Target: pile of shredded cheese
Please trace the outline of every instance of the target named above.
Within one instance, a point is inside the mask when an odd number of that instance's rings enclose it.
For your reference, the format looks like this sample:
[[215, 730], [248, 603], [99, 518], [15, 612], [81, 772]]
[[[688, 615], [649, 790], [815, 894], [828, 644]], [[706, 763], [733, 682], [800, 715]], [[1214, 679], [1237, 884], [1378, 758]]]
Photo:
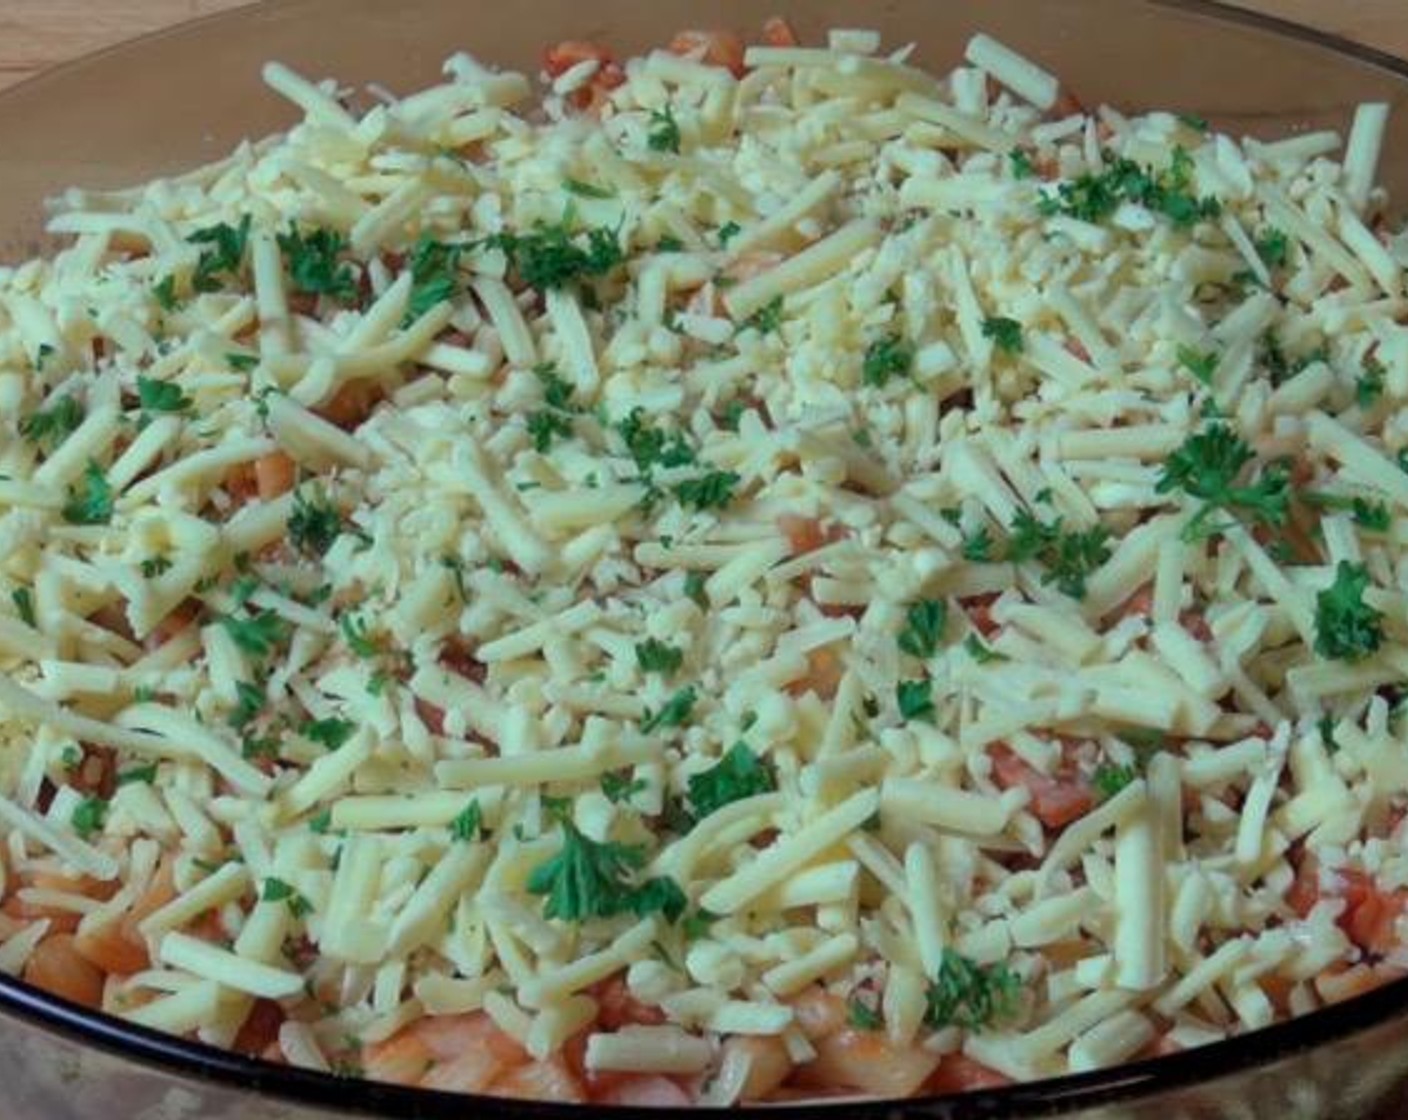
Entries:
[[[305, 113], [295, 128], [187, 175], [116, 193], [66, 192], [49, 223], [69, 247], [0, 273], [0, 966], [18, 974], [67, 915], [85, 932], [126, 921], [164, 873], [171, 897], [136, 922], [144, 966], [104, 978], [106, 1011], [228, 1047], [260, 1000], [278, 1002], [284, 1060], [343, 1069], [426, 1017], [482, 1012], [539, 1061], [586, 1034], [585, 1069], [669, 1074], [715, 1104], [739, 1098], [747, 1076], [724, 1061], [731, 1037], [774, 1037], [815, 1089], [877, 1091], [807, 1027], [796, 1001], [819, 986], [850, 1008], [847, 1030], [925, 1055], [909, 1093], [955, 1052], [1015, 1080], [1110, 1066], [1149, 1050], [1197, 1045], [1320, 1007], [1345, 975], [1392, 976], [1404, 950], [1354, 937], [1346, 874], [1394, 899], [1408, 881], [1399, 830], [1408, 773], [1393, 691], [1408, 672], [1406, 535], [1407, 245], [1384, 233], [1375, 173], [1386, 108], [1363, 105], [1348, 131], [1239, 142], [1187, 117], [1059, 107], [1056, 79], [982, 35], [948, 77], [931, 77], [863, 32], [838, 31], [827, 48], [749, 47], [744, 74], [661, 50], [622, 64], [619, 83], [595, 87], [604, 59], [585, 55], [536, 103], [529, 80], [455, 55], [443, 85], [355, 112], [339, 91], [271, 64], [266, 79]], [[1168, 474], [1209, 432], [1242, 442], [1241, 489], [1220, 504]], [[574, 914], [566, 848], [616, 862], [615, 896]], [[601, 1025], [600, 984], [620, 976], [647, 1022]], [[293, 461], [295, 488], [260, 498], [263, 468]], [[549, 250], [572, 277], [533, 281]]]

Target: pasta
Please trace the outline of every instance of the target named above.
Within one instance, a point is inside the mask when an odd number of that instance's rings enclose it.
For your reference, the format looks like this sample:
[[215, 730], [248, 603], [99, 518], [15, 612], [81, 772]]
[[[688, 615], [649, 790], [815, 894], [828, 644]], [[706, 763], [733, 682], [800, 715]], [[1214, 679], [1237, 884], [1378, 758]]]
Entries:
[[1043, 67], [981, 34], [942, 78], [853, 29], [805, 48], [775, 19], [759, 44], [699, 31], [624, 63], [590, 42], [549, 49], [546, 93], [460, 53], [434, 89], [363, 99], [271, 63], [264, 78], [304, 114], [292, 129], [179, 179], [56, 198], [50, 226], [68, 247], [0, 272], [0, 968], [97, 1010], [283, 1063], [440, 1089], [570, 1101], [664, 1106], [954, 1091], [1116, 1065], [1250, 1031], [1404, 975], [1408, 877], [1400, 683], [1408, 665], [1401, 507], [1408, 503], [1406, 243], [1375, 184], [1387, 108], [1366, 104], [1339, 136], [1237, 141], [1186, 115], [1084, 110]]

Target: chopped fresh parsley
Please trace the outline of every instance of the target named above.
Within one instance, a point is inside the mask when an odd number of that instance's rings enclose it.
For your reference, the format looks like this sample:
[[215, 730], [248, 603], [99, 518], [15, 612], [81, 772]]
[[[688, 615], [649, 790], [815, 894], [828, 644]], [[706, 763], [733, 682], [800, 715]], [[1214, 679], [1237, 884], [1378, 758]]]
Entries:
[[264, 736], [245, 736], [241, 741], [241, 754], [243, 758], [253, 761], [278, 759], [279, 749], [279, 741], [277, 737], [270, 735]]
[[1282, 267], [1287, 263], [1290, 245], [1288, 235], [1278, 228], [1268, 227], [1258, 233], [1254, 241], [1254, 246], [1258, 255], [1269, 271]]
[[976, 563], [990, 562], [995, 558], [994, 547], [995, 543], [987, 526], [983, 525], [971, 534], [966, 534], [961, 544], [961, 553], [964, 559]]
[[1022, 353], [1024, 349], [1024, 343], [1021, 323], [1014, 319], [1000, 316], [985, 318], [980, 326], [983, 337], [992, 340], [999, 351], [1008, 355], [1014, 355]]
[[109, 805], [105, 799], [95, 796], [87, 796], [74, 807], [70, 819], [71, 825], [80, 838], [87, 840], [102, 829], [105, 823]]
[[421, 234], [410, 253], [412, 285], [404, 318], [406, 323], [414, 322], [431, 309], [453, 298], [458, 290], [458, 262], [464, 246], [439, 242], [428, 234]]
[[85, 416], [84, 408], [75, 397], [66, 394], [53, 403], [49, 408], [36, 411], [22, 421], [20, 425], [20, 434], [37, 446], [50, 452], [65, 441], [82, 423]]
[[248, 681], [239, 681], [235, 683], [236, 705], [229, 717], [229, 725], [241, 732], [260, 714], [266, 704], [266, 692], [261, 686]]
[[116, 776], [116, 784], [119, 786], [131, 784], [153, 784], [157, 775], [157, 762], [152, 762], [144, 765], [137, 766], [125, 771], [118, 772]]
[[64, 521], [74, 525], [96, 525], [107, 524], [111, 519], [114, 507], [111, 487], [98, 463], [90, 459], [86, 466], [79, 485], [68, 490], [68, 498], [61, 511]]
[[276, 877], [269, 877], [264, 882], [260, 900], [268, 902], [286, 902], [293, 918], [302, 918], [312, 911], [312, 906], [308, 899], [286, 882]]
[[179, 302], [175, 288], [176, 280], [174, 274], [168, 274], [153, 286], [153, 294], [159, 307], [163, 310], [169, 312], [175, 310]]
[[718, 228], [717, 234], [720, 247], [727, 247], [730, 241], [743, 231], [741, 225], [735, 221], [728, 221]]
[[708, 935], [713, 924], [720, 920], [719, 916], [705, 909], [700, 908], [685, 916], [680, 925], [681, 931], [686, 941], [695, 941]]
[[1198, 115], [1190, 113], [1181, 113], [1177, 115], [1178, 121], [1197, 132], [1206, 134], [1209, 130], [1209, 124], [1206, 119]]
[[223, 355], [226, 362], [234, 372], [247, 372], [254, 369], [259, 363], [258, 355], [230, 352]]
[[905, 625], [897, 639], [899, 647], [902, 651], [918, 658], [930, 658], [937, 651], [947, 619], [947, 603], [943, 600], [920, 600], [910, 605], [906, 610]]
[[1220, 358], [1219, 354], [1214, 350], [1202, 352], [1181, 344], [1177, 349], [1177, 362], [1204, 386], [1211, 386], [1213, 376], [1217, 368]]
[[143, 559], [140, 564], [140, 570], [143, 576], [148, 579], [155, 579], [173, 568], [173, 562], [169, 557], [158, 555]]
[[180, 386], [170, 382], [152, 379], [139, 375], [137, 379], [137, 387], [140, 407], [144, 413], [181, 413], [189, 411], [193, 406], [193, 401], [185, 395]]
[[308, 826], [311, 832], [318, 835], [325, 835], [331, 827], [331, 809], [324, 808], [308, 820]]
[[250, 215], [245, 215], [237, 226], [221, 223], [195, 231], [187, 239], [189, 243], [208, 247], [201, 252], [192, 277], [192, 286], [196, 292], [216, 292], [222, 285], [221, 274], [235, 275], [239, 272], [244, 258], [251, 222]]
[[1326, 713], [1318, 720], [1317, 727], [1322, 743], [1328, 755], [1333, 756], [1342, 748], [1334, 736], [1336, 721], [1333, 715]]
[[663, 110], [653, 110], [650, 114], [650, 124], [647, 140], [648, 147], [653, 151], [679, 153], [681, 146], [681, 131], [672, 111], [672, 107], [667, 104]]
[[964, 649], [976, 662], [983, 664], [1004, 661], [1008, 660], [1007, 656], [992, 649], [988, 646], [974, 633], [970, 633], [964, 640]]
[[1010, 170], [1014, 179], [1026, 180], [1035, 176], [1035, 169], [1030, 154], [1019, 148], [1010, 149], [1008, 154]]
[[18, 587], [11, 591], [11, 600], [15, 607], [19, 618], [28, 626], [33, 629], [37, 629], [37, 620], [32, 591], [26, 587]]
[[482, 809], [477, 799], [472, 799], [462, 811], [450, 822], [449, 829], [453, 840], [468, 843], [480, 839], [482, 834]]
[[702, 609], [708, 608], [708, 599], [705, 589], [707, 578], [704, 573], [697, 570], [691, 570], [685, 575], [684, 594]]
[[670, 234], [666, 234], [658, 237], [655, 248], [658, 253], [666, 253], [679, 252], [683, 250], [685, 246], [684, 242], [679, 238]]
[[648, 734], [663, 728], [681, 727], [691, 716], [697, 700], [697, 692], [693, 686], [687, 686], [674, 693], [658, 712], [653, 712], [647, 707], [640, 724], [640, 730]]
[[368, 624], [361, 616], [349, 612], [343, 614], [339, 620], [339, 628], [349, 647], [356, 656], [365, 659], [376, 657], [381, 651], [378, 642], [370, 636]]
[[1097, 794], [1102, 801], [1113, 797], [1131, 783], [1138, 776], [1133, 766], [1106, 763], [1096, 768], [1092, 776], [1092, 784]]
[[746, 798], [771, 792], [777, 788], [776, 775], [771, 764], [759, 756], [745, 743], [741, 741], [734, 744], [714, 766], [690, 776], [688, 780], [688, 798], [696, 820], [702, 820], [727, 805]]
[[862, 362], [862, 380], [867, 385], [879, 388], [884, 386], [894, 377], [904, 377], [910, 373], [915, 355], [912, 346], [899, 335], [891, 334], [872, 341], [865, 351]]
[[757, 310], [743, 322], [740, 329], [752, 329], [765, 336], [778, 331], [781, 327], [783, 308], [783, 297], [779, 295]]
[[1386, 503], [1363, 498], [1332, 494], [1320, 491], [1308, 490], [1298, 492], [1298, 496], [1308, 503], [1319, 507], [1349, 512], [1357, 525], [1373, 532], [1387, 532], [1391, 525], [1391, 516]]
[[1316, 594], [1314, 650], [1323, 657], [1351, 661], [1358, 660], [1376, 651], [1384, 639], [1383, 613], [1365, 602], [1363, 596], [1369, 585], [1369, 576], [1365, 565], [1339, 561], [1332, 586]]
[[850, 1026], [860, 1030], [871, 1031], [878, 1031], [884, 1028], [884, 1020], [879, 1011], [856, 996], [852, 996], [847, 1004], [847, 1021]]
[[324, 557], [343, 530], [343, 515], [319, 487], [309, 487], [307, 492], [301, 487], [294, 491], [293, 509], [288, 518], [287, 527], [290, 542], [299, 552], [311, 557]]
[[489, 237], [483, 244], [502, 250], [523, 283], [540, 291], [563, 288], [574, 282], [607, 275], [624, 262], [625, 255], [615, 231], [599, 227], [585, 230], [585, 242], [563, 222], [552, 225], [538, 223], [531, 232], [520, 234], [506, 232]]
[[897, 701], [901, 717], [907, 721], [916, 719], [932, 721], [936, 711], [931, 682], [926, 678], [899, 681], [896, 690]]
[[636, 884], [631, 877], [646, 862], [643, 848], [589, 839], [565, 816], [560, 822], [564, 842], [558, 853], [531, 871], [526, 884], [529, 893], [547, 896], [543, 913], [546, 918], [577, 922], [629, 913], [642, 917], [659, 912], [671, 922], [679, 920], [689, 902], [676, 882], [666, 877], [652, 878]]
[[673, 485], [671, 489], [683, 505], [701, 511], [725, 508], [735, 497], [734, 491], [742, 476], [732, 471], [713, 470], [697, 478], [684, 480]]
[[526, 426], [535, 450], [541, 454], [549, 451], [555, 438], [570, 438], [573, 433], [573, 425], [570, 416], [560, 412], [545, 409], [531, 412], [527, 415]]
[[931, 980], [927, 991], [925, 1023], [935, 1029], [951, 1026], [972, 1030], [981, 1030], [1013, 1017], [1019, 1009], [1019, 980], [1005, 964], [981, 965], [953, 950], [944, 948], [938, 975]]
[[569, 177], [563, 181], [563, 187], [566, 192], [575, 196], [595, 200], [604, 200], [614, 198], [615, 194], [610, 190], [588, 182]]
[[1082, 599], [1086, 595], [1086, 578], [1108, 559], [1111, 553], [1109, 545], [1110, 532], [1104, 525], [1097, 525], [1082, 531], [1068, 532], [1063, 530], [1063, 520], [1060, 516], [1050, 523], [1044, 523], [1026, 510], [1020, 510], [1014, 519], [1006, 557], [1013, 562], [1036, 560], [1045, 570], [1042, 577], [1042, 583], [1054, 583], [1060, 591], [1073, 598]]
[[1279, 385], [1296, 376], [1316, 362], [1328, 361], [1328, 348], [1323, 344], [1295, 359], [1290, 358], [1286, 353], [1275, 331], [1269, 330], [1262, 337], [1258, 359], [1266, 369], [1274, 385]]
[[243, 618], [227, 615], [220, 616], [219, 621], [239, 649], [255, 657], [265, 657], [272, 653], [274, 648], [288, 637], [290, 624], [272, 610], [264, 610]]
[[346, 303], [351, 302], [357, 294], [357, 283], [353, 268], [340, 258], [348, 247], [347, 238], [339, 232], [324, 228], [302, 231], [295, 225], [286, 233], [277, 235], [277, 243], [287, 262], [290, 279], [295, 291], [311, 295], [321, 295]]
[[1219, 510], [1231, 515], [1246, 517], [1256, 523], [1279, 526], [1284, 523], [1287, 513], [1289, 475], [1282, 464], [1266, 466], [1257, 482], [1239, 486], [1236, 481], [1255, 456], [1247, 442], [1226, 423], [1215, 422], [1201, 432], [1190, 436], [1167, 460], [1156, 486], [1156, 492], [1163, 493], [1179, 490], [1202, 501], [1202, 505], [1183, 531], [1184, 540], [1199, 540], [1222, 532], [1228, 524], [1207, 525], [1209, 518]]
[[652, 638], [635, 645], [635, 650], [638, 666], [643, 673], [657, 673], [667, 676], [677, 671], [682, 666], [684, 655], [683, 650], [656, 639]]
[[1368, 357], [1363, 362], [1361, 376], [1357, 379], [1355, 390], [1356, 401], [1361, 409], [1369, 409], [1382, 397], [1385, 387], [1385, 378], [1386, 370], [1383, 364], [1373, 357]]
[[304, 737], [334, 751], [344, 746], [354, 733], [357, 726], [351, 721], [332, 717], [326, 718], [305, 720], [298, 729]]
[[645, 416], [644, 410], [637, 406], [624, 418], [613, 426], [625, 443], [629, 452], [642, 474], [648, 477], [655, 467], [669, 468], [694, 464], [696, 456], [683, 434], [678, 431], [669, 432], [662, 428], [654, 427]]
[[1062, 215], [1097, 224], [1110, 217], [1123, 203], [1133, 203], [1166, 217], [1176, 226], [1185, 228], [1202, 219], [1215, 218], [1221, 213], [1220, 203], [1212, 197], [1198, 198], [1192, 191], [1192, 159], [1185, 149], [1176, 146], [1168, 168], [1161, 171], [1141, 166], [1133, 160], [1105, 153], [1107, 166], [1099, 173], [1088, 172], [1058, 186], [1055, 192], [1046, 194], [1039, 207], [1045, 216]]
[[609, 771], [602, 774], [599, 783], [603, 795], [613, 804], [627, 803], [638, 793], [646, 789], [648, 784], [644, 778], [631, 778], [628, 773]]

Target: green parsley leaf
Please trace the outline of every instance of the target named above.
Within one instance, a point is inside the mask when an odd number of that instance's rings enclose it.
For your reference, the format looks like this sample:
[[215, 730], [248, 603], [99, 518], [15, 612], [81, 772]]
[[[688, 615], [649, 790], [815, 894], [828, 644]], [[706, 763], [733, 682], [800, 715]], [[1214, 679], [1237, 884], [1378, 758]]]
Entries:
[[159, 307], [163, 310], [169, 312], [175, 310], [179, 303], [175, 288], [176, 280], [174, 274], [168, 274], [159, 281], [153, 288], [153, 293]]
[[1137, 774], [1133, 766], [1105, 763], [1098, 767], [1092, 775], [1092, 784], [1100, 800], [1107, 800], [1116, 795], [1134, 780]]
[[1374, 357], [1364, 359], [1361, 376], [1356, 381], [1356, 401], [1360, 408], [1366, 410], [1370, 408], [1382, 397], [1385, 387], [1386, 367]]
[[99, 464], [90, 459], [86, 467], [79, 487], [68, 489], [68, 498], [61, 511], [64, 521], [74, 525], [95, 525], [108, 524], [114, 512], [112, 490]]
[[548, 410], [538, 410], [527, 414], [526, 426], [535, 450], [540, 453], [547, 453], [550, 449], [554, 438], [570, 438], [574, 431], [571, 418], [559, 412]]
[[718, 228], [718, 240], [720, 247], [727, 247], [730, 241], [743, 231], [741, 225], [735, 221], [729, 221]]
[[673, 235], [665, 234], [658, 238], [655, 248], [658, 253], [668, 253], [679, 252], [683, 250], [685, 246], [684, 242], [679, 238]]
[[1006, 557], [1014, 563], [1033, 559], [1040, 563], [1045, 570], [1042, 576], [1042, 583], [1054, 583], [1061, 592], [1075, 599], [1085, 598], [1087, 577], [1110, 557], [1109, 530], [1101, 524], [1079, 532], [1067, 532], [1062, 529], [1063, 519], [1058, 516], [1053, 522], [1043, 523], [1028, 511], [1020, 510], [1014, 519]]
[[339, 232], [320, 227], [304, 233], [294, 224], [287, 233], [277, 235], [277, 243], [286, 260], [293, 289], [297, 292], [310, 295], [323, 295], [343, 303], [353, 302], [357, 294], [357, 282], [352, 266], [340, 259], [348, 247], [347, 238]]
[[116, 784], [119, 786], [138, 783], [153, 784], [157, 775], [157, 763], [152, 762], [147, 764], [135, 767], [125, 771], [120, 771], [116, 776]]
[[597, 200], [605, 200], [615, 197], [615, 193], [608, 189], [574, 178], [568, 177], [563, 182], [563, 187], [566, 192], [578, 197]]
[[224, 360], [234, 372], [247, 372], [253, 369], [258, 365], [259, 359], [258, 355], [229, 352], [224, 355]]
[[673, 485], [671, 489], [683, 505], [700, 511], [725, 508], [734, 498], [734, 490], [742, 477], [735, 472], [715, 470], [697, 478], [684, 480]]
[[760, 308], [744, 321], [739, 329], [752, 329], [764, 336], [778, 331], [781, 325], [783, 310], [783, 298], [780, 294]]
[[266, 694], [264, 688], [251, 682], [239, 681], [235, 685], [237, 703], [229, 718], [229, 725], [238, 730], [242, 730], [252, 722], [263, 709], [266, 703]]
[[647, 145], [651, 150], [679, 154], [681, 146], [681, 132], [670, 105], [667, 104], [663, 110], [653, 110], [650, 114], [650, 126], [647, 138]]
[[192, 278], [192, 286], [198, 293], [218, 290], [221, 286], [221, 274], [236, 274], [241, 269], [252, 218], [246, 214], [237, 226], [222, 223], [195, 231], [186, 240], [193, 244], [210, 246], [200, 254]]
[[413, 246], [410, 256], [412, 286], [404, 318], [406, 324], [414, 322], [436, 306], [453, 298], [458, 290], [458, 261], [464, 246], [439, 242], [424, 232]]
[[647, 788], [648, 783], [642, 778], [631, 778], [628, 773], [608, 771], [602, 774], [600, 780], [600, 787], [604, 796], [614, 804], [627, 803], [638, 793]]
[[20, 434], [36, 446], [51, 452], [64, 442], [70, 434], [80, 426], [85, 416], [85, 410], [75, 397], [66, 394], [58, 399], [47, 409], [36, 411], [22, 421], [19, 428]]
[[280, 616], [271, 610], [264, 610], [244, 618], [228, 615], [221, 616], [219, 620], [238, 648], [250, 655], [261, 658], [270, 655], [275, 647], [287, 639], [290, 625]]
[[688, 777], [688, 798], [696, 819], [702, 820], [727, 805], [746, 798], [771, 792], [777, 788], [776, 775], [771, 763], [761, 758], [745, 743], [741, 741], [734, 744], [714, 766]]
[[1363, 596], [1369, 585], [1369, 577], [1365, 565], [1339, 561], [1332, 586], [1316, 594], [1314, 649], [1320, 656], [1333, 659], [1355, 661], [1375, 652], [1383, 642], [1383, 613], [1364, 602]]
[[295, 919], [304, 917], [311, 912], [312, 906], [308, 899], [286, 882], [273, 876], [265, 880], [261, 896], [261, 901], [272, 902], [286, 902], [290, 912]]
[[321, 488], [313, 486], [305, 490], [301, 487], [295, 490], [293, 498], [293, 509], [288, 518], [287, 529], [290, 542], [299, 552], [311, 557], [323, 557], [343, 531], [343, 516]]
[[593, 840], [579, 831], [565, 816], [560, 823], [564, 842], [558, 853], [531, 871], [526, 886], [531, 894], [546, 895], [545, 918], [580, 922], [595, 918], [610, 918], [627, 912], [642, 917], [658, 911], [672, 922], [678, 920], [687, 907], [687, 899], [673, 879], [654, 878], [635, 885], [630, 876], [645, 863], [643, 848]]
[[325, 808], [309, 819], [308, 826], [311, 832], [320, 835], [326, 834], [331, 826], [331, 809]]
[[707, 578], [704, 573], [697, 570], [691, 570], [685, 575], [684, 594], [702, 609], [707, 609], [709, 603], [705, 588]]
[[1297, 496], [1313, 506], [1350, 512], [1354, 522], [1363, 528], [1375, 532], [1387, 532], [1391, 525], [1391, 516], [1386, 503], [1371, 501], [1365, 498], [1334, 494], [1313, 490], [1297, 491]]
[[965, 535], [961, 545], [961, 553], [964, 559], [976, 563], [992, 562], [995, 558], [994, 549], [994, 541], [988, 528], [985, 524], [971, 534]]
[[663, 728], [681, 727], [690, 717], [697, 701], [697, 692], [693, 686], [687, 686], [674, 693], [658, 712], [653, 713], [647, 707], [639, 729], [644, 733], [648, 734]]
[[904, 377], [910, 373], [914, 358], [913, 347], [899, 335], [891, 334], [872, 341], [868, 346], [862, 359], [862, 380], [866, 385], [882, 388], [894, 377]]
[[1202, 384], [1210, 387], [1220, 359], [1219, 354], [1214, 350], [1202, 352], [1181, 344], [1177, 349], [1177, 359], [1180, 365], [1195, 377]]
[[1341, 748], [1334, 735], [1336, 721], [1332, 714], [1326, 713], [1318, 721], [1317, 728], [1327, 754], [1333, 757]]
[[1009, 165], [1013, 178], [1020, 181], [1032, 178], [1035, 174], [1035, 169], [1030, 154], [1020, 148], [1015, 148], [1008, 151]]
[[1177, 115], [1178, 121], [1197, 132], [1206, 134], [1209, 130], [1209, 124], [1207, 120], [1201, 116], [1189, 113], [1181, 113]]
[[1184, 148], [1176, 147], [1169, 166], [1161, 171], [1143, 167], [1131, 160], [1106, 153], [1106, 168], [1098, 173], [1088, 172], [1058, 186], [1055, 192], [1044, 196], [1039, 210], [1046, 216], [1064, 215], [1084, 221], [1098, 223], [1110, 217], [1125, 202], [1133, 203], [1168, 218], [1176, 227], [1187, 228], [1199, 220], [1218, 217], [1222, 207], [1215, 198], [1198, 199], [1191, 191], [1192, 159]]
[[926, 678], [899, 681], [896, 690], [896, 696], [901, 717], [906, 721], [919, 719], [932, 722], [936, 710], [932, 692], [932, 683]]
[[147, 378], [139, 375], [137, 379], [137, 386], [140, 406], [143, 411], [149, 413], [183, 413], [193, 408], [194, 403], [182, 390], [179, 385], [170, 382]]
[[655, 427], [647, 420], [643, 408], [637, 407], [613, 427], [625, 443], [629, 452], [642, 474], [648, 477], [655, 467], [670, 468], [694, 464], [696, 454], [680, 431], [669, 432]]
[[1282, 267], [1287, 263], [1289, 252], [1289, 238], [1285, 232], [1277, 228], [1269, 227], [1259, 232], [1253, 243], [1258, 255], [1268, 269], [1276, 269]]
[[636, 643], [635, 648], [638, 666], [643, 673], [658, 673], [665, 676], [671, 675], [681, 667], [684, 657], [683, 650], [651, 637], [642, 643]]
[[719, 916], [705, 909], [701, 908], [687, 915], [681, 923], [681, 931], [686, 941], [695, 941], [709, 934], [713, 924], [720, 920]]
[[1008, 355], [1015, 355], [1024, 352], [1024, 343], [1021, 323], [1014, 319], [1002, 316], [985, 318], [982, 323], [981, 330], [983, 337], [991, 339], [999, 351]]
[[449, 829], [453, 840], [466, 843], [474, 842], [481, 838], [482, 830], [482, 812], [480, 804], [477, 799], [472, 799], [462, 811], [450, 822]]
[[563, 288], [574, 282], [607, 275], [624, 262], [625, 255], [615, 231], [598, 227], [585, 230], [585, 244], [563, 222], [551, 226], [540, 223], [527, 234], [501, 233], [486, 239], [484, 245], [502, 250], [524, 284], [541, 291]]
[[974, 660], [980, 664], [999, 662], [1008, 660], [1007, 656], [996, 651], [988, 646], [974, 633], [970, 633], [965, 639], [963, 644], [965, 650]]
[[88, 796], [76, 805], [71, 814], [70, 823], [80, 838], [87, 840], [102, 829], [105, 823], [109, 805], [105, 799], [95, 796]]
[[1215, 422], [1206, 429], [1189, 437], [1166, 461], [1156, 487], [1158, 494], [1180, 490], [1204, 503], [1181, 534], [1185, 540], [1198, 540], [1221, 532], [1225, 525], [1208, 527], [1207, 520], [1218, 510], [1247, 517], [1256, 523], [1281, 526], [1287, 517], [1289, 477], [1283, 465], [1267, 466], [1256, 483], [1240, 486], [1235, 483], [1243, 470], [1254, 458], [1251, 448], [1227, 423]]
[[947, 619], [947, 603], [943, 600], [920, 600], [907, 607], [905, 625], [898, 637], [898, 645], [902, 651], [918, 658], [930, 658], [937, 651]]
[[944, 948], [938, 975], [930, 982], [926, 995], [925, 1024], [937, 1029], [953, 1025], [977, 1032], [1016, 1015], [1019, 1006], [1019, 980], [1005, 964], [981, 965], [953, 950]]
[[141, 561], [140, 570], [143, 576], [148, 579], [154, 579], [170, 570], [173, 566], [173, 561], [167, 556], [152, 556]]
[[332, 751], [338, 750], [348, 741], [355, 732], [356, 726], [352, 721], [330, 717], [321, 719], [303, 721], [299, 728], [299, 733], [311, 741], [318, 743]]
[[363, 659], [368, 659], [378, 656], [381, 651], [379, 643], [369, 635], [368, 622], [360, 616], [349, 612], [342, 615], [339, 621], [339, 627], [344, 639], [354, 654]]
[[15, 607], [19, 618], [32, 629], [37, 629], [37, 620], [32, 591], [26, 587], [18, 587], [11, 591], [11, 600]]
[[883, 1029], [884, 1025], [883, 1017], [880, 1012], [856, 996], [852, 996], [847, 1004], [847, 1024], [854, 1028], [867, 1031], [878, 1031]]

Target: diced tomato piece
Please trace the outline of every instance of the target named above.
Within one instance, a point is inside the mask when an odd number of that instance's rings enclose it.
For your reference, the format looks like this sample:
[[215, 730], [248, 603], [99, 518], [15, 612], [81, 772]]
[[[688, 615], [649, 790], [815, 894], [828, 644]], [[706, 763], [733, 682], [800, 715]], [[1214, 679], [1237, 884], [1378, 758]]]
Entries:
[[734, 33], [725, 31], [686, 30], [678, 33], [670, 42], [668, 50], [675, 54], [695, 59], [710, 65], [727, 68], [737, 77], [742, 77], [746, 72], [744, 61], [745, 46], [741, 37]]
[[821, 519], [792, 514], [783, 514], [777, 520], [778, 529], [787, 540], [791, 555], [798, 556], [812, 552], [830, 543], [845, 539], [849, 535], [843, 526], [835, 525], [825, 526]]
[[253, 1056], [261, 1054], [277, 1041], [279, 1031], [285, 1019], [284, 1011], [276, 1001], [265, 999], [257, 999], [231, 1045], [231, 1049], [238, 1053]]
[[593, 42], [580, 40], [565, 40], [547, 49], [544, 59], [544, 68], [550, 77], [557, 78], [580, 63], [591, 60], [604, 64], [613, 61], [613, 56], [609, 49]]
[[1089, 782], [1064, 760], [1055, 775], [1045, 775], [1028, 764], [1009, 748], [1000, 744], [990, 749], [995, 782], [1004, 789], [1020, 786], [1026, 788], [1031, 798], [1028, 808], [1047, 828], [1060, 829], [1089, 812], [1095, 801], [1094, 792]]
[[953, 1053], [944, 1056], [939, 1065], [924, 1086], [925, 1093], [941, 1094], [954, 1093], [1001, 1087], [1012, 1083], [1009, 1078], [959, 1053]]

